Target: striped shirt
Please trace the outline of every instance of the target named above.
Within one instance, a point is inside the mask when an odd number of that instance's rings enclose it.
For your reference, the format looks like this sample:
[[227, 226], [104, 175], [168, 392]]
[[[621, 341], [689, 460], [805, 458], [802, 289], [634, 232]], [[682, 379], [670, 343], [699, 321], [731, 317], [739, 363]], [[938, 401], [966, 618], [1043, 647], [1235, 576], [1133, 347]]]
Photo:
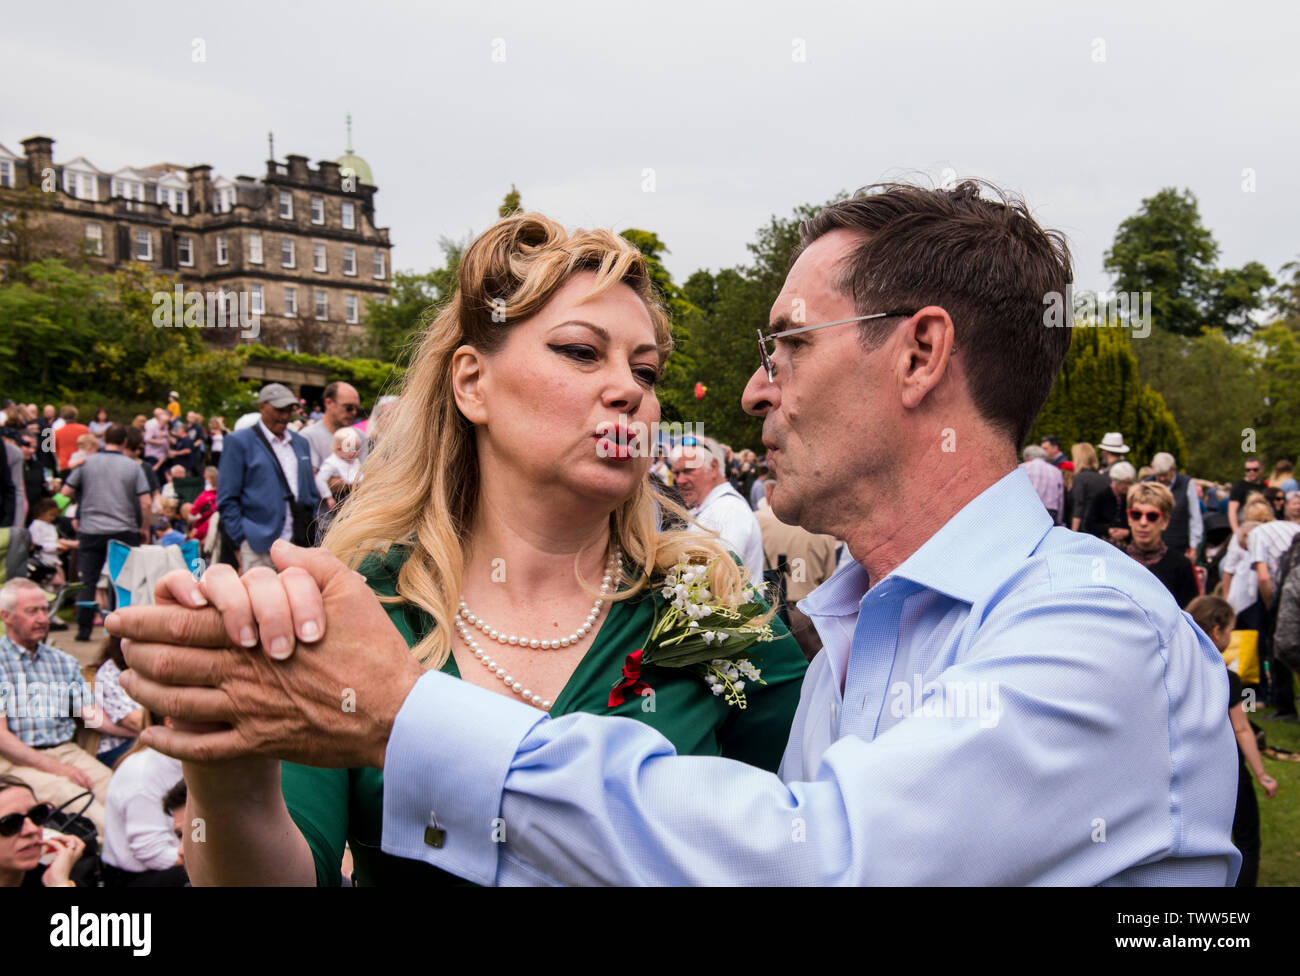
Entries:
[[1251, 567], [1255, 568], [1261, 562], [1267, 566], [1270, 578], [1275, 584], [1281, 555], [1289, 548], [1297, 532], [1300, 532], [1300, 523], [1281, 521], [1262, 523], [1250, 532], [1246, 545]]
[[40, 642], [34, 656], [5, 635], [0, 638], [0, 714], [4, 715], [10, 730], [27, 746], [41, 748], [63, 744], [72, 740], [76, 731], [75, 719], [85, 707], [93, 703], [90, 686], [83, 679], [78, 662], [74, 657]]

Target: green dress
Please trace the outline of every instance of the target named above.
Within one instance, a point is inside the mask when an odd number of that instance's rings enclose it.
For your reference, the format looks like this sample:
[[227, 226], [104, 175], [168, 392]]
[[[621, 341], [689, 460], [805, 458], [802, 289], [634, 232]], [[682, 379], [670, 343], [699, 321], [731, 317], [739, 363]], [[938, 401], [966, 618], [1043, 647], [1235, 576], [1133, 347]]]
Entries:
[[[802, 650], [777, 618], [771, 622], [778, 639], [757, 645], [754, 658], [766, 684], [746, 683], [747, 709], [729, 706], [693, 672], [647, 666], [640, 677], [655, 690], [654, 696], [635, 696], [614, 709], [608, 706], [610, 691], [620, 678], [627, 655], [641, 647], [651, 631], [655, 608], [663, 602], [657, 590], [646, 590], [632, 598], [612, 603], [592, 645], [556, 699], [550, 713], [553, 718], [576, 712], [625, 716], [647, 723], [671, 742], [679, 755], [725, 756], [775, 772], [778, 768], [797, 706], [806, 665]], [[312, 850], [319, 886], [340, 885], [340, 867], [346, 841], [352, 850], [357, 885], [464, 884], [468, 882], [422, 862], [389, 855], [381, 851], [383, 772], [375, 768], [327, 769], [282, 763], [282, 791], [289, 812]], [[376, 594], [395, 596], [397, 573], [410, 550], [394, 545], [382, 562], [372, 556], [359, 568]], [[385, 610], [409, 646], [414, 646], [433, 624], [428, 614], [411, 604], [385, 604]], [[442, 671], [460, 677], [454, 657], [449, 657]]]

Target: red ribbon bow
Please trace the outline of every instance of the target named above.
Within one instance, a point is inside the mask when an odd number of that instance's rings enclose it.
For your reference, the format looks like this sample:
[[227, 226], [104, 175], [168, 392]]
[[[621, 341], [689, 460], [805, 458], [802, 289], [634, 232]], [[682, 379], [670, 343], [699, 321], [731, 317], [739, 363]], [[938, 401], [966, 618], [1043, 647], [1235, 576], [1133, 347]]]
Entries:
[[623, 678], [610, 693], [608, 704], [610, 708], [621, 705], [626, 701], [628, 695], [639, 695], [649, 692], [653, 693], [653, 689], [641, 679], [641, 662], [643, 649], [638, 649], [628, 655], [622, 670]]

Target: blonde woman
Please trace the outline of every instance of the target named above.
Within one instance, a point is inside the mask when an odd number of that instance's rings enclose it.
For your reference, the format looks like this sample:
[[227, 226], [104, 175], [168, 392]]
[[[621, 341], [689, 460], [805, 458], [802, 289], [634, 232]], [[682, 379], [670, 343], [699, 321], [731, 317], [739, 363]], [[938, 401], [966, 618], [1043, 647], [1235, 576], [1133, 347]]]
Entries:
[[[660, 531], [659, 512], [688, 518], [683, 509], [653, 492], [647, 474], [651, 459], [620, 436], [660, 418], [655, 390], [673, 341], [639, 251], [607, 231], [571, 233], [537, 213], [506, 218], [475, 240], [461, 260], [458, 293], [423, 333], [401, 391], [358, 483], [324, 541], [325, 548], [362, 573], [417, 661], [557, 716], [577, 712], [620, 715], [655, 726], [684, 755], [723, 755], [776, 770], [795, 714], [805, 663], [798, 644], [773, 620], [778, 638], [755, 648], [764, 684], [747, 683], [747, 708], [731, 706], [697, 675], [683, 670], [646, 667], [618, 705], [612, 692], [635, 668], [663, 598], [653, 582], [684, 557], [710, 566], [708, 587], [716, 599], [740, 596], [746, 579], [718, 539], [699, 530]], [[196, 884], [337, 884], [346, 841], [359, 884], [440, 884], [460, 881], [425, 864], [381, 853], [383, 775], [377, 768], [319, 769], [251, 757], [186, 767], [192, 816], [209, 824], [206, 842], [188, 848], [185, 861]], [[302, 577], [258, 569], [239, 579], [224, 567], [212, 567], [202, 581], [205, 598], [221, 610], [232, 638], [256, 625], [271, 657], [284, 657], [294, 636], [313, 639], [287, 611]], [[322, 618], [333, 632], [375, 616], [374, 596], [360, 590], [347, 612]], [[193, 580], [178, 573], [167, 579], [175, 600], [193, 608]], [[240, 707], [291, 708], [285, 700]]]
[[1125, 547], [1127, 553], [1145, 566], [1161, 581], [1174, 597], [1179, 607], [1185, 607], [1198, 596], [1198, 586], [1192, 565], [1182, 552], [1169, 549], [1163, 540], [1163, 533], [1169, 523], [1174, 506], [1173, 495], [1165, 485], [1155, 481], [1132, 484], [1126, 495], [1127, 517], [1132, 537]]

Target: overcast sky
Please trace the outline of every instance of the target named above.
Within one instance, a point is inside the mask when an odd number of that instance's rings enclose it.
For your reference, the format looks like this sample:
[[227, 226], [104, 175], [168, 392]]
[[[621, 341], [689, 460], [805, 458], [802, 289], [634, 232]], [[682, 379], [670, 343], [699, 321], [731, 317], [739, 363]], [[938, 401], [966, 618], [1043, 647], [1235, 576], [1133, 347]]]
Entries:
[[[672, 251], [666, 262], [677, 279], [747, 261], [745, 245], [770, 216], [879, 179], [979, 175], [1024, 194], [1040, 221], [1069, 235], [1080, 287], [1107, 287], [1101, 260], [1119, 222], [1165, 185], [1192, 190], [1229, 266], [1259, 259], [1272, 271], [1300, 254], [1300, 63], [1295, 3], [1088, 3], [1072, 13], [1048, 4], [750, 2], [338, 3], [106, 4], [67, 0], [49, 8], [28, 4], [7, 10], [0, 46], [7, 81], [0, 114], [0, 142], [16, 153], [27, 135], [52, 136], [57, 163], [82, 155], [105, 171], [128, 165], [212, 163], [217, 173], [264, 175], [269, 130], [277, 153], [336, 159], [345, 149], [345, 114], [354, 116], [354, 147], [374, 168], [378, 223], [391, 229], [395, 267], [424, 270], [441, 259], [437, 240], [484, 230], [512, 182], [527, 205], [572, 226], [639, 227], [657, 232]], [[207, 61], [194, 62], [194, 38], [202, 38]], [[1243, 191], [1246, 169], [1254, 171], [1255, 191]]]

